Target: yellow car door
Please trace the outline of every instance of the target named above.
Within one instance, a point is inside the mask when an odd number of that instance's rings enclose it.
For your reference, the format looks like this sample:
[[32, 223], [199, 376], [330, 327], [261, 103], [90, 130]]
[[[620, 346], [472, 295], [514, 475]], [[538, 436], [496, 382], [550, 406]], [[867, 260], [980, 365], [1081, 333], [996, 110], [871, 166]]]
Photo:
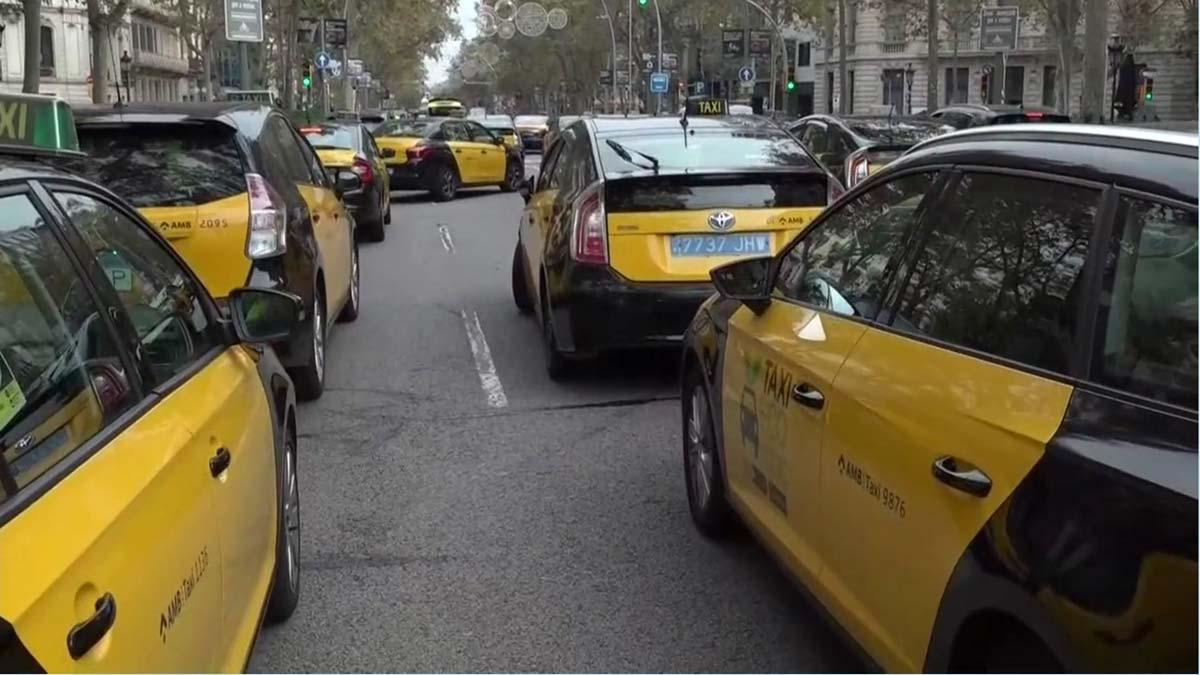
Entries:
[[457, 121], [447, 121], [442, 126], [442, 133], [457, 166], [461, 183], [465, 185], [480, 183], [484, 180], [480, 165], [482, 158], [478, 151], [476, 144], [472, 143], [465, 123]]
[[505, 180], [507, 165], [507, 149], [501, 140], [498, 144], [498, 138], [477, 122], [467, 122], [471, 136], [472, 143], [479, 156], [480, 183], [499, 184]]
[[[151, 333], [174, 341], [173, 346], [142, 340], [142, 361], [120, 346], [135, 338], [131, 324], [150, 325], [145, 311], [131, 317], [116, 305], [106, 311], [92, 304], [93, 295], [83, 291], [93, 278], [106, 303], [115, 291], [145, 303], [161, 290], [137, 274], [121, 252], [105, 247], [95, 260], [96, 275], [83, 275], [48, 230], [49, 214], [37, 212], [24, 194], [0, 198], [6, 221], [0, 228], [0, 304], [5, 330], [0, 331], [0, 441], [0, 631], [9, 632], [0, 656], [48, 672], [208, 671], [217, 667], [223, 621], [221, 522], [215, 517], [217, 480], [210, 467], [220, 440], [196, 431], [189, 414], [199, 395], [186, 374], [216, 354], [203, 311], [182, 294], [175, 297], [170, 320], [153, 324]], [[183, 367], [172, 387], [157, 395], [147, 391], [168, 367]], [[77, 203], [74, 208], [83, 219], [104, 216]]]
[[541, 281], [538, 277], [538, 272], [541, 268], [548, 229], [556, 212], [556, 206], [559, 202], [559, 184], [562, 178], [562, 169], [558, 169], [563, 144], [559, 144], [551, 149], [539, 173], [534, 191], [523, 212], [522, 223], [523, 232], [521, 237], [526, 249], [530, 275], [535, 285], [532, 290], [535, 294]]
[[890, 670], [922, 670], [946, 584], [967, 547], [1042, 457], [1047, 442], [1059, 428], [1074, 388], [1062, 380], [1076, 363], [1079, 308], [1090, 236], [1101, 201], [1101, 189], [1057, 182], [1053, 178], [967, 173], [952, 179], [936, 209], [930, 209], [931, 232], [921, 235], [904, 265], [878, 319], [880, 327], [867, 330], [836, 378], [834, 396], [840, 405], [827, 430], [821, 470], [821, 513], [827, 562], [822, 573], [836, 615], [884, 667]]

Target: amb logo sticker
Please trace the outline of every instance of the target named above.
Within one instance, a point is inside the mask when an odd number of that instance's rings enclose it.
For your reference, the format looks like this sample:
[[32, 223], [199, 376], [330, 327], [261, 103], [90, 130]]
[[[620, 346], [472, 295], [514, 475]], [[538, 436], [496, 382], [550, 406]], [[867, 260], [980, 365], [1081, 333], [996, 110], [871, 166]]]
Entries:
[[768, 226], [780, 225], [789, 228], [793, 228], [805, 226], [812, 220], [812, 216], [803, 212], [792, 211], [768, 218], [767, 223]]
[[889, 511], [902, 519], [906, 517], [906, 501], [893, 490], [881, 483], [866, 470], [843, 455], [839, 455], [837, 462], [839, 475], [846, 478], [860, 488], [870, 497], [874, 498], [885, 510]]

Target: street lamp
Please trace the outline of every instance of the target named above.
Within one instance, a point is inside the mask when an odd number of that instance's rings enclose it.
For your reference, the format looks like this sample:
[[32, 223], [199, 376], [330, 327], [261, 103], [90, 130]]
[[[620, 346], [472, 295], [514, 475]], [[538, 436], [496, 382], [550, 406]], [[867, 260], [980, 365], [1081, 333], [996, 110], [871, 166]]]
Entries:
[[912, 115], [912, 89], [914, 81], [915, 72], [910, 61], [906, 66], [904, 73], [907, 93], [906, 115]]
[[1107, 48], [1109, 69], [1112, 74], [1112, 92], [1110, 102], [1110, 123], [1114, 123], [1116, 103], [1117, 83], [1118, 73], [1125, 48], [1119, 34], [1112, 34]]
[[[121, 79], [125, 85], [126, 91], [126, 98], [128, 102], [132, 102], [132, 97], [130, 91], [130, 87], [132, 60], [127, 50], [123, 50], [122, 56], [120, 58], [120, 73]], [[120, 84], [119, 82], [117, 87], [118, 99], [120, 103]]]

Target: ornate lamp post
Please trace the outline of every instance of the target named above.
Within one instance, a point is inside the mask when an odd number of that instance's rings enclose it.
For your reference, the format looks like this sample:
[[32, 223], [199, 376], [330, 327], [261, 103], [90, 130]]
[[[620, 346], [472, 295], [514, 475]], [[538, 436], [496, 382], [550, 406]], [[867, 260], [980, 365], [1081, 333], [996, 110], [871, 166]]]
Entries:
[[[124, 84], [126, 89], [126, 102], [132, 102], [132, 97], [130, 91], [130, 82], [132, 78], [131, 69], [132, 71], [132, 59], [126, 49], [119, 60], [120, 64], [120, 74], [121, 80]], [[120, 83], [118, 83], [118, 98], [120, 103]]]

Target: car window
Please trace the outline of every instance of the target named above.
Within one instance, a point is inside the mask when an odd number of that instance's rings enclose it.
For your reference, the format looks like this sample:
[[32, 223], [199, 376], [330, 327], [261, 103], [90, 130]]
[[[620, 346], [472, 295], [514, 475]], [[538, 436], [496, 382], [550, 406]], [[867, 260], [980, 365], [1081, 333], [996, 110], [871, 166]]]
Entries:
[[297, 148], [307, 169], [308, 178], [307, 182], [317, 186], [331, 187], [327, 179], [324, 168], [312, 145], [304, 140], [290, 125], [285, 123], [287, 127], [288, 135], [292, 140], [292, 145]]
[[210, 319], [205, 311], [199, 287], [162, 245], [137, 223], [110, 205], [89, 195], [60, 191], [54, 196], [83, 237], [125, 309], [136, 333], [141, 363], [152, 386], [163, 383], [198, 360], [217, 344]]
[[[646, 160], [632, 153], [636, 151], [656, 157], [662, 170], [724, 170], [784, 167], [791, 168], [809, 168], [815, 166], [813, 160], [796, 139], [781, 129], [763, 126], [756, 121], [748, 120], [744, 129], [692, 129], [685, 138], [680, 129], [670, 132], [660, 130], [610, 133], [598, 139], [598, 150], [604, 171], [615, 174], [645, 171]], [[617, 150], [607, 143], [610, 139], [627, 149], [633, 157], [632, 162], [623, 158]]]
[[373, 138], [364, 126], [359, 132], [361, 136], [360, 140], [362, 149], [368, 160], [374, 160], [380, 155], [378, 148], [375, 143]]
[[76, 450], [136, 400], [114, 340], [83, 278], [30, 200], [25, 195], [0, 196], [0, 261], [0, 477], [0, 503]]
[[1046, 179], [984, 173], [966, 173], [937, 208], [937, 225], [924, 235], [898, 299], [893, 323], [897, 328], [1055, 372], [1069, 373], [1077, 335], [1076, 320], [1082, 298], [1082, 274], [1099, 198], [1099, 191]]
[[382, 124], [372, 132], [375, 137], [414, 137], [419, 138], [428, 137], [437, 132], [440, 126], [438, 122], [427, 120], [393, 120]]
[[281, 177], [296, 183], [313, 183], [313, 178], [309, 164], [299, 145], [294, 138], [288, 125], [281, 117], [271, 116], [264, 126], [264, 151], [272, 155], [274, 162], [283, 173]]
[[809, 231], [781, 260], [776, 286], [782, 296], [839, 314], [875, 320], [888, 279], [894, 271], [907, 233], [918, 217], [923, 199], [935, 180], [936, 173], [918, 173], [900, 177], [876, 187], [839, 207], [837, 211]]
[[559, 159], [563, 152], [564, 143], [560, 141], [551, 146], [550, 151], [546, 160], [540, 170], [537, 189], [540, 191], [551, 188], [551, 178], [559, 162]]
[[1120, 199], [1110, 258], [1104, 277], [1093, 377], [1100, 382], [1128, 392], [1193, 409], [1197, 408], [1197, 212], [1125, 195]]
[[300, 132], [312, 147], [320, 149], [346, 149], [353, 150], [357, 149], [354, 136], [358, 132], [352, 127], [332, 125], [301, 127]]
[[467, 123], [469, 128], [471, 140], [474, 142], [490, 144], [494, 142], [495, 138], [492, 133], [479, 124], [474, 122]]
[[443, 124], [442, 131], [445, 140], [450, 141], [469, 141], [469, 136], [464, 125], [458, 122], [448, 122]]
[[78, 127], [80, 146], [88, 157], [60, 159], [70, 168], [114, 191], [136, 207], [173, 206], [195, 206], [227, 198], [246, 192], [245, 170], [233, 130], [222, 124], [193, 126], [180, 125], [146, 125], [92, 128], [86, 125]]
[[806, 126], [802, 140], [805, 145], [812, 153], [817, 154], [826, 152], [827, 142], [827, 137], [826, 128], [824, 124], [816, 122], [810, 122]]
[[556, 143], [560, 148], [557, 159], [553, 166], [548, 169], [547, 185], [551, 188], [566, 189], [572, 187], [569, 181], [575, 162], [577, 140], [573, 131], [569, 129], [560, 135]]

